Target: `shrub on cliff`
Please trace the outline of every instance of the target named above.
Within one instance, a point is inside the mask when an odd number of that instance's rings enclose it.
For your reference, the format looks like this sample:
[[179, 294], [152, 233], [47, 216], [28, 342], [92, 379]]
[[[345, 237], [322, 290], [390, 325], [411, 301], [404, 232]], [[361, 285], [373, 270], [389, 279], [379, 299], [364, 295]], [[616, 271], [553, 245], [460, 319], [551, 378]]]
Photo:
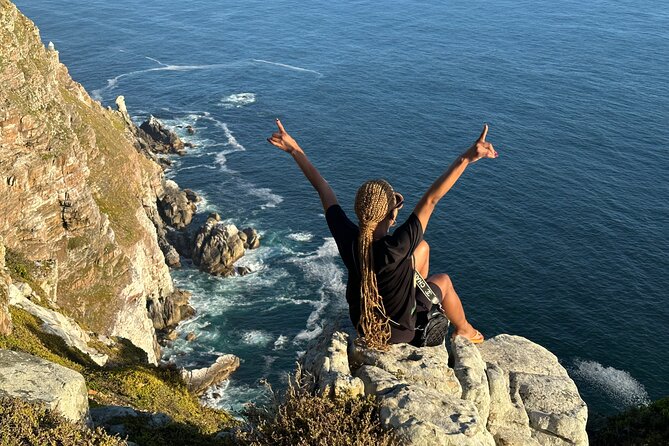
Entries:
[[273, 393], [274, 401], [270, 406], [263, 408], [252, 407], [248, 412], [248, 424], [235, 435], [238, 444], [251, 446], [272, 445], [281, 446], [306, 445], [335, 446], [359, 446], [368, 445], [389, 446], [399, 444], [390, 434], [382, 429], [378, 420], [378, 407], [372, 398], [331, 398], [311, 394], [301, 382], [299, 369], [296, 378], [289, 380], [288, 387], [282, 399]]
[[609, 418], [603, 427], [590, 434], [591, 446], [619, 445], [624, 446], [657, 446], [669, 444], [669, 397], [665, 397], [647, 406], [634, 408]]
[[126, 442], [117, 437], [109, 435], [99, 428], [94, 430], [69, 422], [56, 413], [46, 409], [42, 404], [29, 403], [19, 399], [9, 398], [0, 398], [0, 444], [8, 446], [31, 445], [87, 446], [119, 446], [126, 445]]

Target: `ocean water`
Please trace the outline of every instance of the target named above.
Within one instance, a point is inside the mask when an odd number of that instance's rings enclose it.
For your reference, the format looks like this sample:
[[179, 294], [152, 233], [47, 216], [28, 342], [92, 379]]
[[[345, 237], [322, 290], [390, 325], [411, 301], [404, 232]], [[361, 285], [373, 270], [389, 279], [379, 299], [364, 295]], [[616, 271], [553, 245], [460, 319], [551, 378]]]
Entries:
[[279, 116], [331, 184], [349, 213], [357, 186], [368, 178], [385, 177], [407, 198], [405, 218], [426, 188], [478, 134], [484, 121], [500, 157], [474, 164], [439, 205], [425, 237], [432, 246], [431, 271], [450, 273], [472, 323], [489, 337], [502, 332], [524, 336], [554, 351], [573, 376], [594, 417], [669, 395], [669, 308], [669, 150], [669, 7], [664, 1], [573, 1], [421, 2], [230, 1], [150, 2], [129, 1], [18, 0], [17, 5], [40, 26], [44, 42], [53, 41], [74, 78], [106, 106], [123, 93], [132, 116], [139, 121], [151, 113], [173, 126], [194, 125], [197, 134], [183, 137], [198, 146], [176, 161], [168, 176], [203, 195], [196, 226], [213, 210], [240, 227], [253, 226], [262, 232], [262, 247], [241, 260], [255, 272], [247, 276], [221, 279], [204, 275], [189, 265], [174, 273], [178, 285], [193, 292], [198, 315], [180, 328], [199, 334], [194, 342], [179, 341], [165, 354], [185, 365], [201, 365], [223, 352], [239, 355], [243, 363], [230, 382], [208, 393], [208, 403], [234, 409], [262, 395], [259, 379], [267, 379], [277, 387], [324, 322], [344, 308], [345, 272], [327, 230], [319, 200], [290, 157], [265, 142]]

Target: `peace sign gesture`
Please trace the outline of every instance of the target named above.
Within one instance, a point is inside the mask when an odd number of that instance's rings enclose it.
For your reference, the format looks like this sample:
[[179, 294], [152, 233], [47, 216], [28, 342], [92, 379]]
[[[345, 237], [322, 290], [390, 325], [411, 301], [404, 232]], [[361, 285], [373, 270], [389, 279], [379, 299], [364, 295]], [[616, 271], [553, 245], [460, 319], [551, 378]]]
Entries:
[[294, 138], [287, 133], [280, 120], [277, 117], [276, 122], [279, 131], [272, 134], [271, 138], [267, 138], [268, 142], [286, 152], [291, 154], [298, 153], [304, 153]]
[[486, 137], [488, 132], [488, 125], [485, 123], [482, 132], [480, 136], [470, 148], [466, 151], [465, 156], [471, 164], [475, 162], [482, 158], [494, 158], [498, 157], [498, 154], [491, 143], [486, 141]]

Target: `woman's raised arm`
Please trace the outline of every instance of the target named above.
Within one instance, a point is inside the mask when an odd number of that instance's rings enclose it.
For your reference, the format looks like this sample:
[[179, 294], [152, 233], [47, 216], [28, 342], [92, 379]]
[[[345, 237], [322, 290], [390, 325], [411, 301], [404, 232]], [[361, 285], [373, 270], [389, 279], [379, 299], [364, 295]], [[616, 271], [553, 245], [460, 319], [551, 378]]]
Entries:
[[334, 205], [338, 204], [336, 195], [327, 182], [309, 160], [304, 152], [292, 136], [288, 134], [279, 119], [275, 119], [279, 131], [274, 133], [267, 139], [271, 144], [292, 155], [294, 159], [306, 177], [318, 193], [321, 200], [324, 211]]
[[496, 158], [498, 154], [491, 143], [485, 141], [488, 130], [488, 125], [484, 124], [483, 130], [480, 136], [469, 149], [468, 149], [452, 163], [446, 171], [434, 182], [415, 207], [414, 211], [421, 223], [424, 232], [436, 205], [443, 196], [447, 193], [460, 177], [468, 165], [473, 163], [482, 158]]

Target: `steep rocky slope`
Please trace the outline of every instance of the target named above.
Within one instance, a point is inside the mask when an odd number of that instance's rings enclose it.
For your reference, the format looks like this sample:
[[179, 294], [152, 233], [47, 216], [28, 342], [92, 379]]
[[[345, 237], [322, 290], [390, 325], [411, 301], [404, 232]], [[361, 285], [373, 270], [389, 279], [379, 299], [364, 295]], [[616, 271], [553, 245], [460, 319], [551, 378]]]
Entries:
[[[132, 134], [120, 113], [107, 110], [91, 99], [82, 86], [72, 80], [65, 66], [59, 62], [58, 52], [45, 47], [34, 24], [20, 13], [9, 0], [0, 0], [0, 177], [0, 234], [8, 250], [21, 256], [37, 267], [48, 266], [48, 304], [57, 306], [87, 329], [96, 333], [124, 337], [147, 352], [149, 361], [155, 362], [157, 350], [153, 323], [147, 312], [147, 302], [156, 302], [160, 308], [173, 291], [173, 285], [162, 253], [158, 245], [154, 221], [158, 218], [156, 199], [163, 195], [164, 180], [161, 167], [134, 149]], [[6, 300], [0, 286], [0, 313]], [[0, 330], [7, 325], [6, 316], [0, 315]]]

